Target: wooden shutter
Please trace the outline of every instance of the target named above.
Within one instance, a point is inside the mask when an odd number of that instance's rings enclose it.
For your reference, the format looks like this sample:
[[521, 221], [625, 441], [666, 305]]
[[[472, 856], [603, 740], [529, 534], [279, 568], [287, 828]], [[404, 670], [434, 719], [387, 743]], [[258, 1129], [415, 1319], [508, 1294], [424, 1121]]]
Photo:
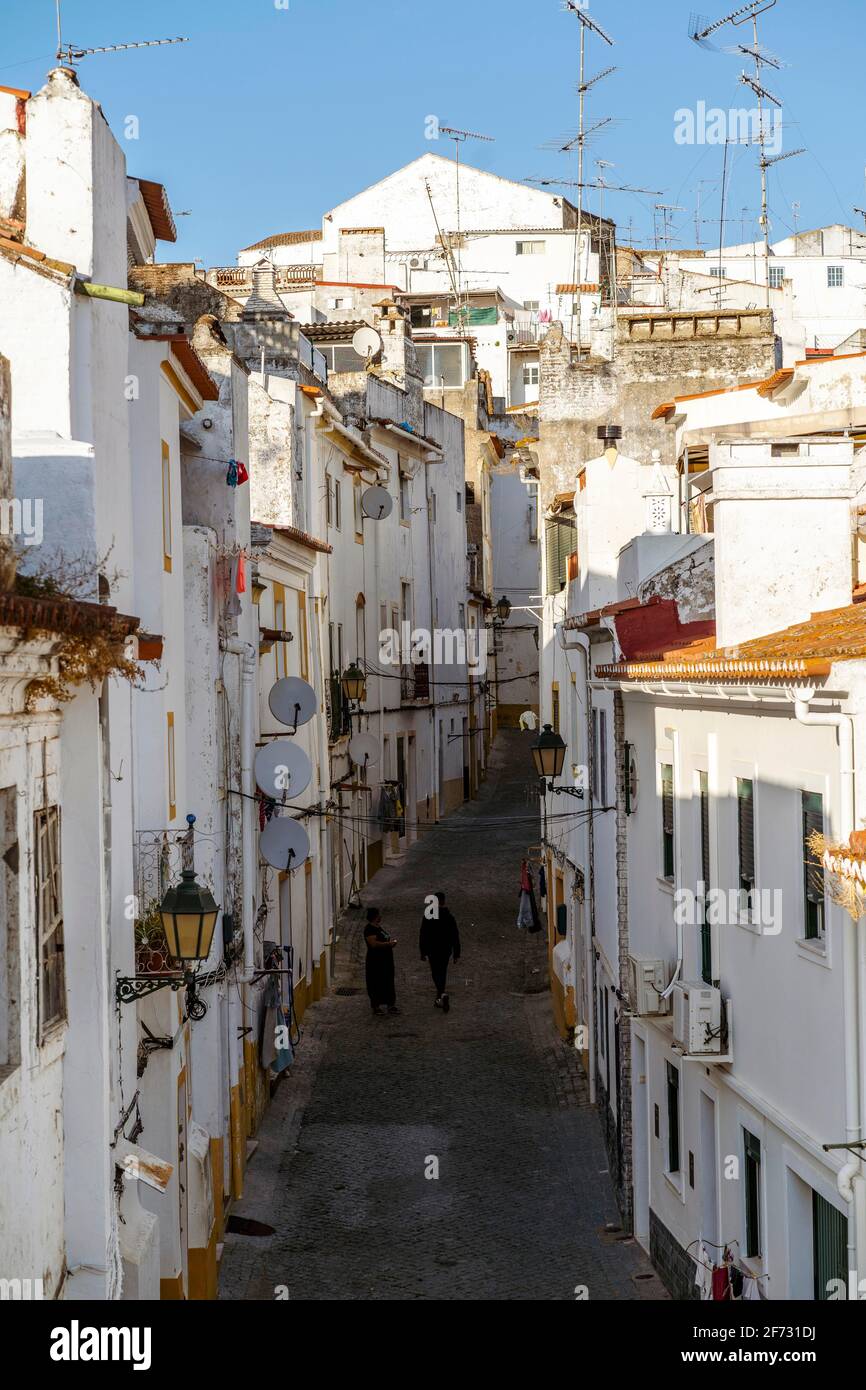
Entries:
[[824, 934], [824, 898], [825, 890], [823, 865], [810, 846], [812, 834], [823, 834], [824, 825], [823, 800], [822, 794], [802, 792], [803, 853], [804, 869], [804, 887], [806, 940], [817, 940]]
[[760, 1211], [760, 1178], [761, 1148], [760, 1141], [748, 1131], [744, 1130], [746, 1224], [746, 1256], [757, 1257], [761, 1252]]
[[574, 518], [556, 518], [548, 519], [545, 528], [546, 571], [546, 587], [548, 595], [560, 592], [568, 580], [568, 556], [576, 554], [577, 548], [576, 530]]
[[753, 782], [749, 779], [737, 779], [739, 868], [741, 887], [753, 886], [755, 882], [755, 836]]
[[832, 1281], [841, 1280], [847, 1291], [848, 1284], [847, 1231], [848, 1224], [846, 1216], [817, 1193], [813, 1191], [813, 1236], [814, 1292], [816, 1301], [828, 1301], [828, 1286]]
[[679, 1075], [677, 1070], [667, 1061], [668, 1137], [668, 1172], [677, 1173], [680, 1167], [679, 1101]]

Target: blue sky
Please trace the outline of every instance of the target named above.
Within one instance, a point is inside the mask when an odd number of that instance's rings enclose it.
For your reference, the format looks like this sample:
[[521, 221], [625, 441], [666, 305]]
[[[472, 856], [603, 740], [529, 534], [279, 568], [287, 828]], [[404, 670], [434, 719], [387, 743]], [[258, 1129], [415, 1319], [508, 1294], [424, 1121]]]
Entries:
[[[85, 58], [79, 66], [82, 84], [101, 104], [120, 139], [127, 115], [139, 119], [139, 139], [125, 142], [129, 171], [164, 182], [178, 217], [179, 243], [161, 249], [164, 257], [231, 265], [238, 249], [272, 232], [317, 227], [325, 210], [427, 150], [451, 155], [454, 145], [425, 140], [425, 117], [494, 136], [496, 143], [465, 146], [464, 159], [509, 178], [576, 177], [572, 158], [541, 147], [577, 127], [578, 21], [553, 0], [288, 0], [288, 10], [277, 0], [63, 0], [64, 38], [84, 46], [186, 34], [190, 44]], [[743, 60], [724, 52], [704, 52], [686, 37], [693, 0], [592, 0], [590, 12], [617, 41], [614, 49], [590, 42], [588, 73], [616, 63], [620, 69], [590, 93], [589, 115], [618, 118], [589, 153], [613, 163], [606, 180], [663, 190], [661, 198], [608, 194], [605, 206], [626, 241], [631, 218], [634, 244], [652, 245], [654, 201], [686, 208], [672, 217], [676, 245], [694, 246], [698, 185], [708, 223], [699, 229], [704, 244], [717, 244], [723, 149], [713, 144], [678, 145], [673, 138], [678, 108], [752, 106], [752, 94], [737, 82]], [[803, 0], [781, 0], [761, 21], [763, 43], [789, 65], [765, 76], [766, 85], [784, 100], [784, 149], [808, 146], [808, 153], [770, 172], [772, 237], [784, 237], [794, 225], [793, 202], [800, 202], [799, 227], [856, 219], [852, 205], [866, 207], [866, 148], [859, 120], [866, 10], [863, 0], [836, 0], [825, 8]], [[53, 0], [0, 0], [0, 84], [37, 89], [52, 64], [56, 42]], [[754, 236], [759, 184], [754, 148], [732, 149], [726, 241]], [[737, 0], [701, 0], [711, 19], [735, 7]], [[719, 43], [734, 44], [748, 32], [727, 27]]]

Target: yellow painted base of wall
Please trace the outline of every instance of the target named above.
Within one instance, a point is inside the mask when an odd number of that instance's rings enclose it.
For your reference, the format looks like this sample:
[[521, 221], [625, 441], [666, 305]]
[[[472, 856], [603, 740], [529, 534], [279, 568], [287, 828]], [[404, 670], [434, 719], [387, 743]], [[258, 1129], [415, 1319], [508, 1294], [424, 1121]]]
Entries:
[[231, 1153], [231, 1197], [236, 1200], [243, 1196], [244, 1160], [245, 1156], [244, 1111], [242, 1096], [242, 1088], [240, 1082], [231, 1088], [230, 1097]]
[[534, 711], [537, 716], [539, 712], [539, 703], [521, 704], [505, 704], [499, 703], [496, 708], [496, 724], [499, 729], [512, 729], [519, 728], [519, 718], [528, 709]]
[[217, 1226], [215, 1221], [207, 1247], [203, 1248], [189, 1248], [188, 1254], [189, 1299], [201, 1301], [206, 1300], [215, 1300], [217, 1296]]
[[554, 1019], [557, 1030], [563, 1039], [568, 1039], [573, 1031], [574, 1023], [574, 1010], [573, 989], [565, 990], [556, 975], [551, 971], [550, 980]]
[[171, 1278], [161, 1278], [160, 1283], [160, 1299], [163, 1301], [184, 1301], [183, 1282], [183, 1277], [181, 1272]]
[[464, 805], [463, 784], [462, 777], [444, 781], [442, 803], [439, 809], [440, 816], [447, 815], [459, 806]]
[[216, 1241], [221, 1240], [224, 1233], [225, 1210], [224, 1175], [224, 1138], [220, 1137], [210, 1137], [210, 1152], [212, 1187], [214, 1206]]
[[367, 854], [368, 876], [370, 878], [382, 867], [383, 861], [383, 844], [381, 839], [367, 844]]

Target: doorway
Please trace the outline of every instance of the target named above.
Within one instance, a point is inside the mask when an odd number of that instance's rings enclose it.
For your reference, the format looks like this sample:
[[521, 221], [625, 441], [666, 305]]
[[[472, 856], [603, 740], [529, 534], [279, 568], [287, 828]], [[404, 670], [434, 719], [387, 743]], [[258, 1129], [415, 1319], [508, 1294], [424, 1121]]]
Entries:
[[649, 1249], [649, 1142], [647, 1068], [645, 1038], [634, 1035], [633, 1103], [634, 1187], [634, 1236], [644, 1249]]
[[469, 801], [471, 794], [470, 767], [468, 749], [469, 739], [468, 718], [464, 716], [462, 720], [463, 771], [463, 797], [464, 801]]
[[701, 1200], [701, 1233], [704, 1240], [714, 1245], [719, 1243], [718, 1224], [718, 1187], [715, 1102], [703, 1089], [700, 1094], [701, 1172], [700, 1178]]

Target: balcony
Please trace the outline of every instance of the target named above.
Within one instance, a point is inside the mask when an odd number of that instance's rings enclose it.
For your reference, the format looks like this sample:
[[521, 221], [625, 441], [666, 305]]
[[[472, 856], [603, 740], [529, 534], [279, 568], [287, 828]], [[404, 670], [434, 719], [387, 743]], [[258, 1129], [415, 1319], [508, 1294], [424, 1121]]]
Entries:
[[[275, 266], [275, 283], [277, 290], [287, 291], [313, 288], [317, 280], [321, 279], [322, 265], [305, 265]], [[218, 288], [233, 292], [251, 292], [253, 287], [253, 266], [226, 266], [208, 270], [206, 278]]]

